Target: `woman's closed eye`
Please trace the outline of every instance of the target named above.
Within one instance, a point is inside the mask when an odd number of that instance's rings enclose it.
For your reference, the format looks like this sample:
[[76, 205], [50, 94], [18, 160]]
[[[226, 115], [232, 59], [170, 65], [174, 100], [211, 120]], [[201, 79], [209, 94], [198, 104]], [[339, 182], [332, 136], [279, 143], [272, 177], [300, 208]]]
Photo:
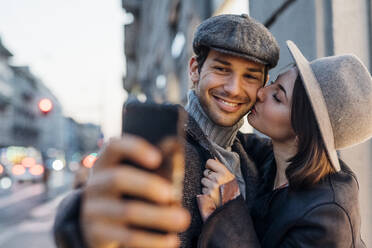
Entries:
[[277, 95], [277, 93], [273, 94], [273, 97], [276, 102], [280, 103], [281, 102]]

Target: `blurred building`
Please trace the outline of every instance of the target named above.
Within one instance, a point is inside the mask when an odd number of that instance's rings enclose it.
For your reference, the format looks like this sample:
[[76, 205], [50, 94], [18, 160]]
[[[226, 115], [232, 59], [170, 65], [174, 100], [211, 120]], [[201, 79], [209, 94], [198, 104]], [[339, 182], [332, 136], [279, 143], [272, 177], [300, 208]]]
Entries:
[[[41, 150], [45, 151], [49, 148], [53, 148], [59, 150], [64, 150], [64, 139], [65, 135], [64, 130], [65, 118], [62, 111], [62, 107], [59, 101], [55, 95], [43, 84], [39, 82], [39, 89], [37, 97], [37, 105], [39, 115], [37, 121], [41, 131], [40, 132], [39, 146]], [[43, 99], [47, 99], [51, 101], [52, 105], [51, 110], [47, 113], [42, 113], [39, 103]]]
[[103, 135], [100, 126], [90, 123], [86, 123], [84, 124], [80, 124], [78, 128], [79, 135], [79, 141], [80, 147], [79, 147], [83, 154], [84, 153], [93, 152], [97, 151], [102, 144]]
[[10, 106], [9, 105], [10, 113], [9, 120], [12, 120], [12, 129], [10, 133], [12, 145], [21, 146], [32, 146], [37, 147], [41, 140], [40, 131], [40, 126], [38, 122], [38, 118], [40, 115], [38, 105], [39, 84], [38, 80], [30, 71], [28, 67], [24, 66], [21, 67], [11, 66], [13, 73], [13, 77], [11, 81], [12, 85], [13, 93]]
[[79, 162], [82, 152], [81, 153], [80, 148], [79, 127], [79, 123], [77, 123], [74, 119], [70, 117], [66, 117], [64, 126], [65, 132], [64, 130], [65, 135], [64, 140], [64, 147], [66, 158], [67, 164], [71, 161]]
[[125, 52], [127, 68], [127, 73], [124, 79], [124, 87], [130, 94], [144, 96], [148, 99], [158, 102], [185, 102], [186, 98], [186, 94], [189, 87], [188, 70], [187, 64], [192, 53], [192, 39], [195, 28], [202, 20], [210, 17], [213, 13], [225, 1], [207, 0], [200, 1], [196, 0], [183, 1], [179, 0], [161, 0], [157, 1], [149, 0], [123, 0], [122, 3], [124, 9], [133, 15], [133, 22], [125, 27]]
[[70, 117], [66, 117], [65, 120], [65, 126], [64, 124], [65, 131], [64, 144], [65, 148], [64, 149], [67, 163], [74, 162], [80, 162], [81, 158], [88, 153], [97, 152], [102, 145], [103, 141], [103, 134], [100, 126], [89, 123], [82, 124], [77, 122]]
[[10, 106], [11, 100], [13, 93], [13, 88], [11, 83], [13, 76], [13, 71], [9, 65], [9, 60], [13, 55], [2, 43], [0, 38], [0, 147], [8, 145], [13, 141], [11, 136], [13, 123], [11, 117], [11, 112]]
[[[9, 59], [13, 56], [4, 46], [0, 41], [0, 138], [1, 136], [0, 144], [2, 147], [9, 146], [32, 146], [41, 150], [45, 150], [49, 147], [53, 147], [59, 149], [63, 149], [63, 134], [61, 126], [63, 123], [63, 118], [61, 106], [58, 100], [54, 95], [43, 83], [43, 82], [34, 75], [27, 66], [12, 66]], [[49, 114], [43, 114], [40, 110], [38, 104], [42, 98], [49, 98], [54, 105]]]
[[[39, 150], [43, 156], [44, 162], [51, 161], [58, 159], [69, 162], [73, 157], [75, 153], [79, 155], [74, 157], [79, 160], [81, 155], [88, 152], [97, 151], [103, 136], [100, 127], [89, 123], [85, 124], [78, 123], [70, 118], [66, 118], [63, 114], [62, 107], [58, 99], [42, 81], [33, 74], [27, 66], [15, 66], [11, 64], [11, 58], [13, 55], [2, 43], [0, 38], [0, 148], [12, 146], [27, 147], [31, 146]], [[39, 104], [42, 99], [46, 99], [50, 105], [45, 107]]]

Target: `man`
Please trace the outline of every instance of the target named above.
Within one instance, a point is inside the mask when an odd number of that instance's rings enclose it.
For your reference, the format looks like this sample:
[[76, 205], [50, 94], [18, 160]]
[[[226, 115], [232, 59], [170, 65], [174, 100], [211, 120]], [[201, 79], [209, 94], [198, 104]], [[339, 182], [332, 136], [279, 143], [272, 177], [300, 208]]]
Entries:
[[[178, 247], [177, 232], [182, 232], [179, 236], [181, 247], [196, 247], [202, 228], [202, 220], [197, 207], [196, 196], [202, 193], [201, 180], [206, 161], [211, 158], [218, 158], [236, 176], [242, 196], [249, 202], [255, 195], [257, 173], [255, 167], [246, 154], [240, 141], [242, 134], [237, 132], [243, 123], [242, 118], [255, 103], [257, 90], [264, 85], [268, 78], [268, 70], [276, 65], [279, 57], [279, 47], [271, 33], [261, 24], [245, 15], [223, 15], [206, 19], [198, 28], [193, 39], [193, 48], [196, 55], [189, 62], [190, 76], [193, 86], [188, 95], [188, 103], [185, 109], [190, 116], [186, 126], [185, 171], [183, 205], [188, 211], [181, 208], [167, 205], [172, 199], [171, 186], [156, 175], [119, 163], [125, 159], [136, 162], [146, 168], [156, 168], [162, 159], [157, 149], [138, 137], [128, 135], [119, 140], [110, 141], [95, 164], [95, 170], [86, 187], [80, 192], [76, 192], [63, 201], [56, 218], [55, 229], [56, 243], [61, 247], [158, 247]], [[119, 197], [124, 194], [146, 198], [149, 202], [123, 200]], [[142, 230], [161, 230], [168, 234]]]

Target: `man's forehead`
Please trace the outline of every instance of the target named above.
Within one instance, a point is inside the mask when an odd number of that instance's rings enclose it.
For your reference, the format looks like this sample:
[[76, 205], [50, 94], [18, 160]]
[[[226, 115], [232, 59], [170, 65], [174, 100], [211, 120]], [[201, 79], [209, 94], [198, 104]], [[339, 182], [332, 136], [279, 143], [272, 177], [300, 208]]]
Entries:
[[265, 67], [266, 66], [262, 64], [245, 58], [234, 55], [229, 54], [216, 51], [212, 49], [211, 48], [210, 57], [213, 61], [221, 62], [225, 64], [227, 63], [230, 64], [234, 62], [234, 61], [238, 61], [243, 64], [247, 66], [249, 68], [262, 72]]

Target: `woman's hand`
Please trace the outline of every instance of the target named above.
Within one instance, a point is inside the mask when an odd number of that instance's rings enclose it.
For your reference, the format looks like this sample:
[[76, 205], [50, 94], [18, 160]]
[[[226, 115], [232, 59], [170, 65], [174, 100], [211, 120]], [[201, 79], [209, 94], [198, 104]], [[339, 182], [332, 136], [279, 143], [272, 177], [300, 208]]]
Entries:
[[224, 165], [218, 161], [213, 159], [209, 159], [206, 163], [206, 169], [203, 173], [204, 177], [202, 178], [201, 182], [203, 186], [202, 190], [202, 194], [210, 196], [213, 200], [216, 206], [217, 207], [221, 206], [220, 186], [225, 184], [235, 179], [235, 176], [227, 169], [225, 165]]

